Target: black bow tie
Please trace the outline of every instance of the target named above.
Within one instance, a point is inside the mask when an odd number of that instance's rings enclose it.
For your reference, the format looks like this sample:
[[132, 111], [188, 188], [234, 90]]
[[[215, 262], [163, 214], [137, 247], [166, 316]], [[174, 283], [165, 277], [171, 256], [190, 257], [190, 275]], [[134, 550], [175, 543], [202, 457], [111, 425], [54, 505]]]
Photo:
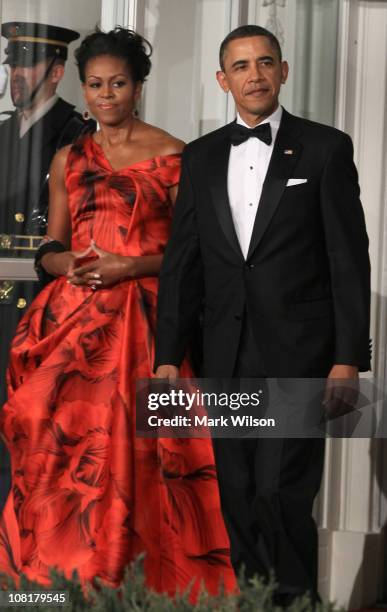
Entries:
[[254, 128], [248, 128], [238, 123], [234, 123], [231, 128], [230, 140], [233, 145], [239, 145], [247, 140], [251, 137], [255, 137], [259, 139], [267, 145], [271, 145], [272, 141], [272, 137], [270, 123], [266, 123], [258, 125]]

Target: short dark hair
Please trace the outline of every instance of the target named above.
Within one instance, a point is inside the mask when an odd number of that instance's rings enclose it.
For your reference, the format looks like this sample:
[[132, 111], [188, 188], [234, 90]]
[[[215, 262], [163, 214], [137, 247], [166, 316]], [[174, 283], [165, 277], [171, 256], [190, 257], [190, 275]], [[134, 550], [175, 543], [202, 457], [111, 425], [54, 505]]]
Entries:
[[224, 55], [227, 49], [228, 44], [233, 40], [250, 37], [259, 36], [263, 36], [269, 39], [270, 43], [274, 47], [278, 54], [280, 62], [282, 59], [282, 52], [280, 44], [276, 36], [267, 29], [257, 25], [244, 25], [235, 29], [225, 37], [221, 44], [219, 52], [219, 61], [221, 69], [224, 70]]
[[112, 56], [124, 59], [128, 64], [132, 77], [135, 82], [144, 82], [150, 71], [151, 67], [150, 57], [152, 53], [152, 46], [146, 39], [132, 30], [118, 27], [106, 33], [101, 31], [97, 26], [94, 32], [85, 37], [80, 46], [75, 52], [75, 57], [78, 68], [80, 79], [84, 84], [85, 80], [85, 73], [87, 62], [97, 57], [104, 55]]

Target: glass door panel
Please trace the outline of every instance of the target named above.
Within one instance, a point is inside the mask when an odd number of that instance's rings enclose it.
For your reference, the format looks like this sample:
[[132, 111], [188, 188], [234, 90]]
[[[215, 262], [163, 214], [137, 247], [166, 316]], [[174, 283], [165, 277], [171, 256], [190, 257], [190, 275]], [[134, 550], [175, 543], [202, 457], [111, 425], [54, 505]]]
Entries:
[[[19, 320], [37, 293], [38, 285], [33, 268], [33, 258], [37, 247], [46, 231], [48, 200], [48, 180], [51, 160], [60, 147], [73, 141], [79, 131], [81, 116], [75, 114], [75, 108], [83, 111], [82, 94], [73, 54], [81, 38], [100, 22], [102, 0], [49, 0], [0, 0], [0, 24], [2, 28], [0, 47], [0, 62], [12, 61], [0, 67], [0, 406], [5, 401], [6, 393], [5, 375], [9, 346]], [[8, 481], [8, 465], [4, 449], [0, 448], [0, 508], [3, 503]], [[68, 58], [65, 63], [66, 41], [60, 31], [51, 27], [68, 28], [80, 36], [67, 47]], [[64, 74], [57, 85], [51, 86], [50, 75], [57, 65], [64, 65]], [[43, 49], [42, 38], [46, 42], [51, 40], [50, 53]], [[50, 25], [51, 29], [46, 29], [42, 24]]]

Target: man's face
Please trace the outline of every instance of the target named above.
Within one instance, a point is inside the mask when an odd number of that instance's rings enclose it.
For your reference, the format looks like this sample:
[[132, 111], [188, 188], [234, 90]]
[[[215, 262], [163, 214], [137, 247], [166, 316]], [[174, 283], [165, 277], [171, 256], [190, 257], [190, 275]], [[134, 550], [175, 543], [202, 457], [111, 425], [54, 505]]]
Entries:
[[18, 66], [11, 66], [10, 71], [10, 88], [12, 100], [15, 107], [19, 109], [29, 108], [31, 105], [31, 95], [37, 86], [43, 79], [46, 71], [48, 63], [44, 60], [30, 67]]
[[217, 79], [224, 92], [230, 91], [234, 99], [239, 113], [244, 121], [249, 125], [254, 126], [274, 112], [278, 105], [278, 97], [282, 83], [285, 83], [288, 75], [288, 67], [287, 62], [281, 62], [277, 52], [267, 37], [263, 36], [252, 36], [254, 37], [241, 38], [233, 40], [228, 44], [223, 58], [224, 70], [217, 72]]

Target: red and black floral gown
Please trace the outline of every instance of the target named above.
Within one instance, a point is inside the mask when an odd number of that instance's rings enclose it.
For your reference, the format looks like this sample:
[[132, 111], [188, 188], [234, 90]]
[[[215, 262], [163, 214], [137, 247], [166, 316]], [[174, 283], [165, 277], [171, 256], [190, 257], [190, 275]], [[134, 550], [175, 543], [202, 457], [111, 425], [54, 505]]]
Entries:
[[[68, 284], [65, 277], [60, 277], [48, 285], [35, 300], [19, 325], [11, 350], [8, 378], [9, 398], [1, 413], [1, 430], [11, 454], [13, 485], [0, 521], [0, 571], [16, 577], [22, 572], [32, 579], [46, 584], [50, 567], [55, 566], [69, 575], [75, 567], [84, 583], [98, 576], [111, 586], [119, 585], [126, 565], [144, 551], [147, 584], [156, 590], [171, 593], [184, 589], [195, 578], [195, 591], [202, 581], [210, 592], [217, 592], [221, 579], [229, 591], [235, 587], [235, 580], [229, 558], [229, 544], [221, 514], [212, 448], [209, 440], [167, 439], [137, 439], [135, 429], [135, 380], [152, 376], [157, 290], [157, 277], [123, 281], [111, 288], [96, 291]], [[83, 251], [92, 239], [104, 250], [124, 255], [138, 256], [163, 253], [168, 238], [172, 213], [167, 189], [179, 181], [180, 155], [158, 156], [114, 172], [91, 135], [71, 147], [65, 177], [72, 223], [72, 250]], [[188, 368], [184, 365], [182, 375], [190, 375]]]

